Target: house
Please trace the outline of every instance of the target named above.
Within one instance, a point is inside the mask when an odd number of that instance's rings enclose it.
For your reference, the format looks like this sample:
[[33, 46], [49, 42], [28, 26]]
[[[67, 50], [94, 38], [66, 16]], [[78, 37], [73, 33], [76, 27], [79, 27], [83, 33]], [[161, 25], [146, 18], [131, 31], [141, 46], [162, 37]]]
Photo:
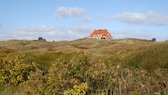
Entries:
[[87, 38], [89, 38], [102, 39], [112, 39], [112, 37], [110, 33], [105, 29], [101, 29], [97, 30], [94, 30], [92, 34]]

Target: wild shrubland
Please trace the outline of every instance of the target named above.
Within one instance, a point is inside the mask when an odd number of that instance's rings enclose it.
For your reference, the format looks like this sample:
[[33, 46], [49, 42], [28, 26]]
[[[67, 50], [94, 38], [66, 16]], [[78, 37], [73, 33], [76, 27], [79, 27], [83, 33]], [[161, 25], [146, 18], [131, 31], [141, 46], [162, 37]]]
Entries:
[[[152, 44], [150, 48], [147, 46], [141, 46], [135, 50], [128, 46], [126, 51], [121, 50], [124, 46], [117, 50], [109, 50], [110, 54], [105, 53], [104, 55], [94, 55], [97, 53], [92, 53], [87, 49], [80, 49], [78, 46], [73, 48], [77, 48], [77, 52], [75, 49], [67, 51], [56, 51], [42, 51], [18, 52], [15, 50], [7, 48], [1, 48], [0, 53], [0, 94], [5, 95], [53, 95], [90, 95], [101, 94], [103, 95], [109, 93], [124, 95], [168, 95], [168, 63], [167, 54], [168, 52], [167, 43]], [[111, 43], [109, 42], [105, 44], [109, 48]], [[116, 45], [112, 44], [113, 48]]]

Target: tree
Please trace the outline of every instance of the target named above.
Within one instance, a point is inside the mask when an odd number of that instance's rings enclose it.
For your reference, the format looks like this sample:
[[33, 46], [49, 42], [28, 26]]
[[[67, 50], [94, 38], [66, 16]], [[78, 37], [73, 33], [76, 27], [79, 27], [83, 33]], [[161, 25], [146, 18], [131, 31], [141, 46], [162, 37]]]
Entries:
[[152, 38], [152, 41], [155, 42], [156, 40], [156, 38]]
[[37, 39], [41, 41], [41, 40], [44, 38], [40, 37]]
[[40, 37], [39, 36], [38, 41], [45, 41], [47, 40], [42, 37]]

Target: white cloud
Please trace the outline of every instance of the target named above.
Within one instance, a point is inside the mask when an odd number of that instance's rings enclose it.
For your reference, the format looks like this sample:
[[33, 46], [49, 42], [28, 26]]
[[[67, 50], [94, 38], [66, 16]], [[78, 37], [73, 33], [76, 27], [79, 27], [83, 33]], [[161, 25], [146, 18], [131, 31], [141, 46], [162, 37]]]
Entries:
[[77, 25], [79, 26], [73, 26], [72, 29], [73, 32], [77, 34], [76, 35], [80, 38], [88, 37], [93, 30], [93, 27], [87, 26], [83, 26]]
[[85, 9], [84, 8], [72, 7], [69, 8], [65, 7], [59, 7], [57, 10], [57, 12], [55, 16], [57, 18], [61, 18], [71, 16], [75, 16], [80, 15], [84, 13], [85, 13]]
[[37, 27], [33, 26], [26, 26], [28, 27], [24, 27], [12, 30], [7, 31], [6, 34], [7, 39], [27, 39], [31, 40], [36, 39], [39, 37], [45, 37], [49, 36], [49, 39], [51, 37], [50, 32], [55, 31], [55, 27], [41, 26], [35, 26]]
[[92, 29], [94, 28], [87, 26], [75, 26], [71, 29], [74, 31], [76, 31], [76, 32], [81, 34], [82, 33], [89, 33], [94, 30]]
[[91, 29], [90, 27], [84, 26], [76, 26], [69, 28], [63, 27], [59, 27], [43, 26], [28, 26], [24, 27], [12, 30], [4, 31], [3, 32], [1, 36], [0, 34], [0, 40], [18, 39], [20, 40], [24, 39], [29, 40], [35, 40], [39, 38], [39, 37], [43, 37], [44, 38], [48, 41], [53, 41], [53, 40], [57, 41], [64, 40], [74, 40], [80, 38], [82, 38], [88, 36], [88, 33], [90, 33]]
[[[93, 32], [94, 28], [89, 26], [84, 26], [76, 25], [78, 26], [69, 27], [71, 28], [61, 27], [43, 26], [29, 26], [16, 29], [12, 30], [0, 31], [0, 33], [3, 35], [0, 35], [0, 40], [18, 39], [20, 40], [24, 39], [29, 40], [37, 40], [39, 37], [43, 37], [44, 38], [48, 41], [52, 41], [69, 40], [73, 40], [81, 38], [87, 37]], [[148, 31], [142, 30], [144, 31], [123, 30], [112, 30], [108, 32], [110, 32], [114, 39], [131, 38], [135, 38], [146, 39], [150, 40], [155, 37], [156, 37], [157, 41], [163, 41], [167, 39], [167, 37], [166, 35], [162, 36], [158, 36], [153, 33], [152, 31]], [[164, 32], [161, 33], [164, 34]]]
[[140, 13], [135, 13], [137, 12], [132, 13], [130, 12], [126, 12], [122, 14], [118, 14], [113, 16], [112, 18], [116, 20], [118, 20], [126, 23], [133, 24], [137, 24], [152, 25], [168, 25], [168, 16], [166, 15], [164, 15], [153, 12], [149, 11], [151, 12], [147, 12], [146, 14]]
[[[156, 36], [151, 32], [147, 31], [140, 31], [126, 30], [122, 31], [124, 30], [120, 31], [122, 30], [115, 30], [117, 31], [113, 30], [112, 29], [111, 33], [114, 39], [118, 39], [129, 38], [134, 38], [145, 39], [150, 40]], [[160, 40], [161, 40], [159, 37], [157, 38]]]
[[92, 22], [92, 19], [89, 17], [87, 17], [81, 20], [83, 21], [80, 22]]
[[[110, 32], [113, 38], [116, 39], [132, 38], [144, 39], [148, 40], [152, 40], [152, 38], [156, 38], [157, 41], [164, 41], [168, 39], [168, 36], [166, 35], [164, 35], [160, 36], [162, 35], [157, 35], [157, 32], [156, 34], [157, 30], [156, 32], [154, 31], [142, 31], [144, 30], [140, 31], [128, 30], [113, 30]], [[164, 34], [164, 31], [159, 32]]]
[[24, 31], [28, 33], [29, 32], [35, 32], [42, 33], [51, 31], [55, 30], [55, 27], [50, 27], [43, 25], [41, 26], [29, 26], [18, 29], [15, 31]]

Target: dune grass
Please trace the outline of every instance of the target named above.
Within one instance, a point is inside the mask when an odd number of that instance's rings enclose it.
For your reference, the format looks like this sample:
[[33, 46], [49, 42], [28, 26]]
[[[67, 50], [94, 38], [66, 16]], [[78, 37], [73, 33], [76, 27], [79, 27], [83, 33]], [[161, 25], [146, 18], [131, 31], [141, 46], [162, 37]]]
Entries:
[[[4, 82], [0, 80], [0, 94], [4, 95], [8, 95], [37, 94], [49, 94], [53, 95], [57, 93], [58, 94], [65, 92], [70, 93], [77, 93], [75, 89], [81, 90], [84, 92], [93, 93], [102, 89], [109, 88], [113, 88], [114, 93], [118, 94], [119, 93], [128, 94], [130, 93], [153, 94], [156, 92], [164, 95], [168, 90], [164, 85], [168, 86], [165, 82], [168, 82], [167, 78], [168, 76], [167, 72], [168, 70], [168, 43], [164, 42], [151, 42], [146, 40], [136, 39], [105, 40], [87, 39], [80, 39], [72, 41], [49, 42], [29, 41], [16, 40], [6, 41], [0, 42], [0, 63], [9, 62], [7, 63], [14, 64], [10, 61], [4, 60], [9, 54], [14, 55], [24, 55], [28, 57], [19, 59], [17, 62], [21, 62], [24, 60], [29, 63], [29, 62], [33, 62], [37, 65], [37, 70], [29, 76], [30, 79], [24, 80], [23, 85], [4, 84]], [[24, 87], [28, 88], [21, 93], [19, 93]], [[3, 77], [3, 69], [0, 73], [1, 77]], [[123, 87], [119, 87], [119, 83], [122, 83]], [[83, 85], [84, 83], [87, 89], [83, 89]], [[3, 68], [5, 70], [10, 71], [10, 70]], [[158, 87], [163, 89], [156, 89]], [[17, 70], [21, 73], [22, 71]], [[153, 79], [158, 80], [157, 82]], [[79, 88], [73, 88], [76, 87], [81, 87]], [[28, 72], [25, 71], [27, 75]], [[18, 65], [15, 67], [18, 68]], [[18, 80], [13, 77], [15, 80]], [[7, 89], [5, 86], [7, 85]], [[135, 85], [136, 87], [132, 86]], [[161, 79], [158, 78], [161, 77]]]

